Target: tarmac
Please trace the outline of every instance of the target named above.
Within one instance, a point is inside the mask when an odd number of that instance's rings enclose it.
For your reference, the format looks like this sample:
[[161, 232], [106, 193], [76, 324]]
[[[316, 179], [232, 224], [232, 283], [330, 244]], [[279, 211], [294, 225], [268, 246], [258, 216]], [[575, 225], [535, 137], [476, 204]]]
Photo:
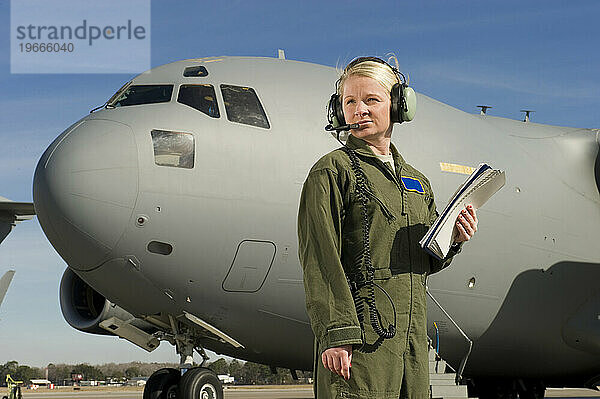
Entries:
[[[308, 386], [271, 387], [267, 386], [254, 386], [250, 387], [231, 387], [224, 390], [224, 399], [306, 399], [313, 398], [313, 394], [312, 387]], [[23, 390], [23, 398], [40, 399], [122, 399], [142, 399], [142, 390], [121, 390], [117, 389], [95, 390], [86, 390], [76, 391], [64, 389], [51, 391], [46, 389], [34, 391]], [[546, 390], [545, 398], [588, 398], [595, 397], [600, 398], [600, 392], [587, 389], [561, 388], [550, 388]]]
[[[42, 388], [34, 391], [26, 389], [22, 390], [23, 398], [26, 399], [136, 399], [142, 399], [143, 393], [143, 389], [124, 389], [107, 387], [105, 388], [99, 388], [83, 389], [75, 391], [71, 388], [61, 388], [53, 390]], [[300, 399], [314, 398], [313, 393], [312, 386], [306, 385], [300, 386], [243, 386], [227, 387], [223, 390], [225, 399]], [[5, 395], [6, 388], [0, 390], [0, 396]]]

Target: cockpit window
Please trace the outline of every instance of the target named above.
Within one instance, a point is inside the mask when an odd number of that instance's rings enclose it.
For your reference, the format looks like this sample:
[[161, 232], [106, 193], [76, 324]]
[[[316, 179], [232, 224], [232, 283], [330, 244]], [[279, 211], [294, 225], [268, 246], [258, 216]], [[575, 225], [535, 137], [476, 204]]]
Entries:
[[173, 85], [132, 85], [127, 88], [111, 105], [115, 107], [147, 104], [169, 102], [171, 99], [173, 89]]
[[152, 130], [151, 133], [153, 143], [155, 164], [162, 166], [168, 166], [192, 169], [194, 165], [194, 138], [192, 134], [188, 133], [159, 130]]
[[208, 72], [205, 66], [194, 66], [192, 67], [188, 67], [184, 69], [183, 76], [186, 77], [203, 77], [208, 76]]
[[216, 99], [215, 91], [213, 86], [208, 84], [204, 84], [200, 85], [181, 85], [179, 91], [177, 102], [187, 105], [204, 113], [205, 114], [214, 118], [219, 118], [220, 115]]
[[234, 122], [255, 126], [268, 129], [270, 125], [263, 108], [253, 88], [228, 85], [220, 85], [226, 110], [228, 120]]

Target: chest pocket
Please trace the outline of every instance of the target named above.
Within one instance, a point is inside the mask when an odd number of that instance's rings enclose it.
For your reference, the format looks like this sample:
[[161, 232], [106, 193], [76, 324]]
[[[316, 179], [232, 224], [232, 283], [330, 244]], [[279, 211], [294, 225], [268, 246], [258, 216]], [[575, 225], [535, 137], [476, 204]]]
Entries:
[[405, 176], [401, 176], [408, 220], [408, 224], [400, 227], [396, 234], [391, 251], [390, 262], [390, 269], [393, 274], [411, 273], [422, 274], [424, 283], [424, 277], [429, 271], [429, 261], [427, 255], [420, 246], [419, 242], [426, 232], [429, 224], [429, 210], [428, 206], [431, 200], [431, 195], [422, 181], [416, 178]]
[[431, 200], [431, 195], [422, 181], [417, 178], [406, 176], [402, 176], [401, 179], [403, 186], [406, 191], [406, 200], [408, 208], [410, 225], [418, 224], [429, 225], [429, 204]]

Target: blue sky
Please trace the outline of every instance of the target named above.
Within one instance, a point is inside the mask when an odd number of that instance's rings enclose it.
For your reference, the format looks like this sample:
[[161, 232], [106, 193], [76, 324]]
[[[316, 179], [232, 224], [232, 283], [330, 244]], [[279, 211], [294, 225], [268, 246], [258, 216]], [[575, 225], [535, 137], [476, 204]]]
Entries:
[[[394, 1], [228, 1], [224, 3], [199, 1], [151, 1], [151, 63], [153, 67], [184, 58], [225, 55], [276, 56], [278, 47], [285, 49], [287, 58], [333, 66], [342, 65], [356, 56], [396, 53], [402, 70], [410, 74], [411, 85], [418, 91], [467, 112], [475, 112], [478, 104], [492, 104], [491, 115], [519, 119], [523, 108], [536, 110], [532, 121], [557, 125], [596, 128], [600, 127], [600, 81], [598, 74], [600, 39], [596, 28], [600, 5], [596, 0], [571, 2], [559, 1], [444, 1]], [[177, 361], [174, 350], [165, 342], [151, 355], [117, 338], [92, 336], [74, 330], [63, 320], [58, 301], [58, 287], [65, 264], [48, 242], [35, 219], [18, 225], [0, 247], [0, 273], [13, 267], [17, 272], [0, 311], [0, 364], [12, 360], [38, 367], [53, 362], [76, 362]], [[38, 74], [18, 75], [10, 73], [10, 4], [8, 0], [0, 0], [0, 122], [0, 195], [18, 201], [32, 201], [31, 187], [34, 168], [43, 151], [60, 132], [110, 97], [133, 74]]]

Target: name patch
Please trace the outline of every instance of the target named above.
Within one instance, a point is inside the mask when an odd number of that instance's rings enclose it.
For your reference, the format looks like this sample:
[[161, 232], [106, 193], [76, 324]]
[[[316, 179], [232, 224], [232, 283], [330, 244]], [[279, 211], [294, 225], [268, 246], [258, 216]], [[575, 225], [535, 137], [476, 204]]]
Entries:
[[405, 176], [401, 176], [401, 179], [404, 186], [407, 191], [411, 191], [423, 194], [425, 193], [422, 183], [417, 179], [410, 177]]

